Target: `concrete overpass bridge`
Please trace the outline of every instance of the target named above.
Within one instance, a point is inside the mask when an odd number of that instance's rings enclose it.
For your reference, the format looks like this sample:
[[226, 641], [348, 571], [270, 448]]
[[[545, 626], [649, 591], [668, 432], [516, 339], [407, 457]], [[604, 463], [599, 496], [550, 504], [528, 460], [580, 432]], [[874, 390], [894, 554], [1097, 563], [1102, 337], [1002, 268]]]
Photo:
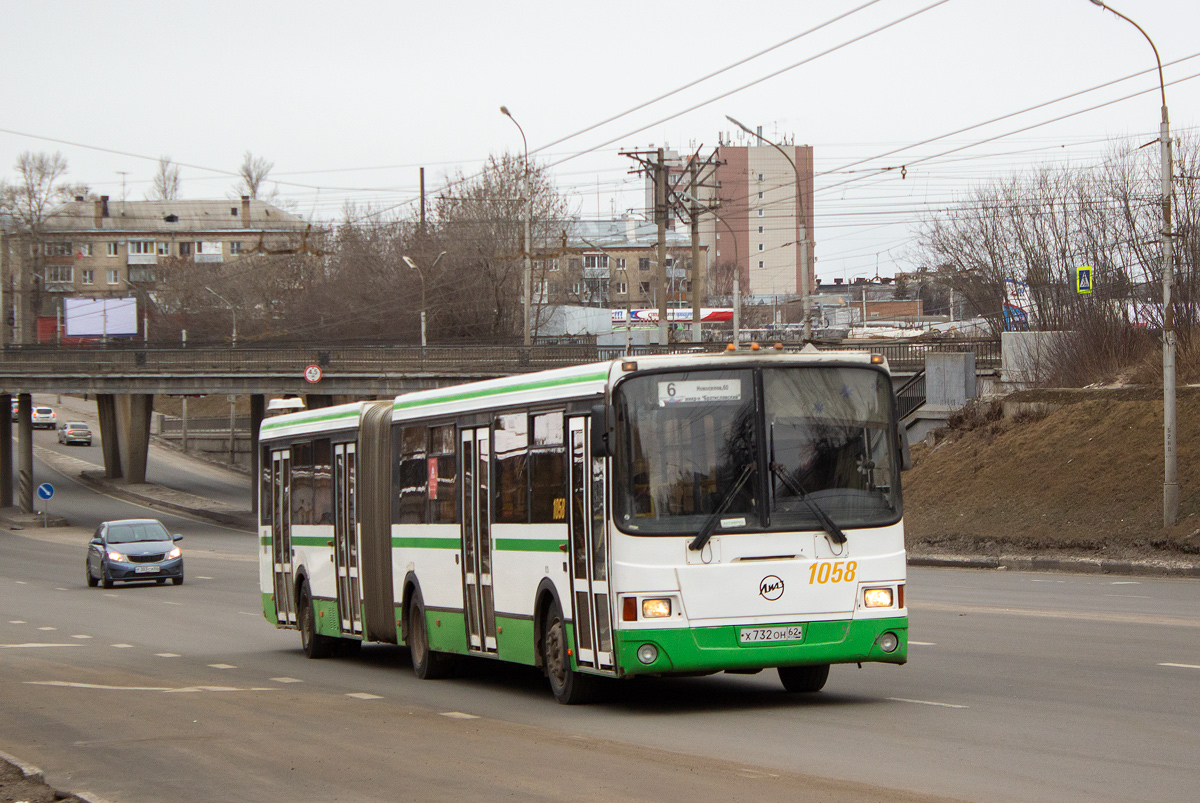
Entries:
[[[615, 358], [625, 354], [624, 348], [587, 345], [497, 346], [365, 346], [361, 347], [255, 346], [232, 348], [154, 348], [128, 343], [104, 346], [8, 347], [0, 355], [0, 411], [14, 396], [18, 401], [19, 505], [32, 512], [32, 468], [31, 393], [87, 394], [96, 396], [106, 477], [131, 483], [144, 482], [154, 395], [243, 395], [251, 397], [252, 452], [257, 453], [257, 433], [268, 397], [302, 395], [310, 409], [356, 399], [390, 398], [411, 391]], [[868, 350], [885, 355], [899, 381], [923, 371], [926, 353], [973, 351], [977, 367], [985, 369], [1000, 365], [999, 341], [955, 340], [920, 343], [867, 341], [821, 347], [836, 350]], [[0, 412], [0, 506], [13, 505], [12, 422]], [[683, 343], [665, 347], [633, 347], [632, 355], [724, 350], [725, 343]]]

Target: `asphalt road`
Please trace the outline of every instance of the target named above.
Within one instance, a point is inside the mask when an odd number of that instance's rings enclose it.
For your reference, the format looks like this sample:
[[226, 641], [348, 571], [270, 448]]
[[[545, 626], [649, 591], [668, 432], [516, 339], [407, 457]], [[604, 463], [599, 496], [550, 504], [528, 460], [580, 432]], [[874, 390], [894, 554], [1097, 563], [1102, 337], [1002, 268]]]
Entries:
[[[404, 648], [368, 645], [357, 657], [307, 661], [294, 632], [276, 631], [260, 615], [252, 536], [182, 519], [168, 526], [185, 534], [186, 585], [88, 589], [82, 576], [86, 528], [0, 533], [0, 749], [43, 767], [58, 788], [92, 791], [114, 802], [272, 798], [295, 800], [555, 799], [579, 794], [597, 799], [660, 800], [806, 799], [839, 801], [928, 799], [937, 795], [972, 801], [1150, 801], [1195, 799], [1200, 773], [1200, 583], [1189, 580], [924, 569], [910, 571], [911, 648], [908, 666], [835, 667], [825, 691], [809, 698], [784, 695], [774, 674], [624, 682], [600, 705], [567, 708], [554, 703], [537, 672], [475, 661], [456, 679], [425, 683], [413, 677]], [[146, 515], [144, 511], [64, 482], [60, 504], [83, 515]]]

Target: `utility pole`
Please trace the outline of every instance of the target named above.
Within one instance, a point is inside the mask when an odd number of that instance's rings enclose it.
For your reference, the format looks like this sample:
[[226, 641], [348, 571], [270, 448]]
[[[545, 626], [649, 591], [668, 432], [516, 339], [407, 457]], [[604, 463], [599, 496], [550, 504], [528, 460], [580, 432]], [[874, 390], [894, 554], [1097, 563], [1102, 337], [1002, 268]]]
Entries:
[[423, 237], [426, 233], [426, 200], [425, 177], [425, 168], [421, 166], [420, 171], [420, 232]]
[[699, 165], [694, 157], [690, 163], [690, 178], [691, 212], [690, 228], [691, 234], [692, 284], [691, 288], [692, 302], [692, 341], [699, 344], [702, 339], [702, 331], [701, 327], [702, 309], [701, 304], [704, 285], [700, 264], [699, 213], [698, 192]]
[[666, 221], [667, 215], [666, 192], [666, 171], [664, 161], [664, 148], [658, 148], [654, 174], [655, 188], [655, 214], [657, 225], [657, 283], [659, 322], [659, 346], [668, 344], [667, 282], [666, 255]]

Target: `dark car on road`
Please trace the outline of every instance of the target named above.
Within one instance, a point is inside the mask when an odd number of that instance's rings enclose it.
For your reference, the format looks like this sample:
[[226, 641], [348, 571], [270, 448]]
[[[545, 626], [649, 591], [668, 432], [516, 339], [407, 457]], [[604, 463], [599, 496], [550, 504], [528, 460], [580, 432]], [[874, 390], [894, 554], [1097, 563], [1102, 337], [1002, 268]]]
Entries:
[[92, 433], [87, 424], [82, 422], [64, 422], [58, 425], [58, 439], [59, 443], [66, 445], [77, 443], [89, 446], [92, 444]]
[[160, 521], [153, 519], [131, 519], [104, 522], [99, 526], [89, 544], [86, 565], [87, 585], [94, 587], [103, 582], [104, 588], [112, 588], [115, 581], [156, 581], [162, 585], [169, 577], [175, 585], [182, 585], [184, 578], [184, 568], [181, 550], [176, 543], [184, 536], [170, 534]]

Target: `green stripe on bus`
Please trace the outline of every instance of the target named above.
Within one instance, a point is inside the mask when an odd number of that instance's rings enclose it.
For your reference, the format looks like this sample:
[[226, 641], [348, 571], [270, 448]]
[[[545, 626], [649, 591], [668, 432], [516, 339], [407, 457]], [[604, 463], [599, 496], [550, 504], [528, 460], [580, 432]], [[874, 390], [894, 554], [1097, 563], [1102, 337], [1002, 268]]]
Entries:
[[458, 538], [435, 538], [413, 537], [392, 537], [392, 548], [399, 548], [403, 547], [414, 548], [458, 549], [462, 541]]
[[328, 536], [300, 536], [292, 535], [290, 541], [293, 546], [317, 546], [328, 547], [333, 539], [332, 531]]
[[608, 376], [607, 370], [597, 373], [576, 377], [535, 381], [465, 392], [449, 393], [428, 399], [408, 401], [397, 400], [393, 406], [394, 411], [456, 401], [488, 397], [496, 395], [606, 380]]
[[567, 542], [558, 540], [536, 539], [501, 538], [495, 540], [495, 549], [505, 551], [548, 552], [566, 551], [562, 549]]
[[269, 420], [263, 423], [262, 431], [289, 426], [296, 426], [322, 422], [328, 422], [343, 419], [350, 419], [357, 420], [360, 413], [356, 410], [331, 413], [313, 414], [302, 419], [285, 421], [279, 420]]

